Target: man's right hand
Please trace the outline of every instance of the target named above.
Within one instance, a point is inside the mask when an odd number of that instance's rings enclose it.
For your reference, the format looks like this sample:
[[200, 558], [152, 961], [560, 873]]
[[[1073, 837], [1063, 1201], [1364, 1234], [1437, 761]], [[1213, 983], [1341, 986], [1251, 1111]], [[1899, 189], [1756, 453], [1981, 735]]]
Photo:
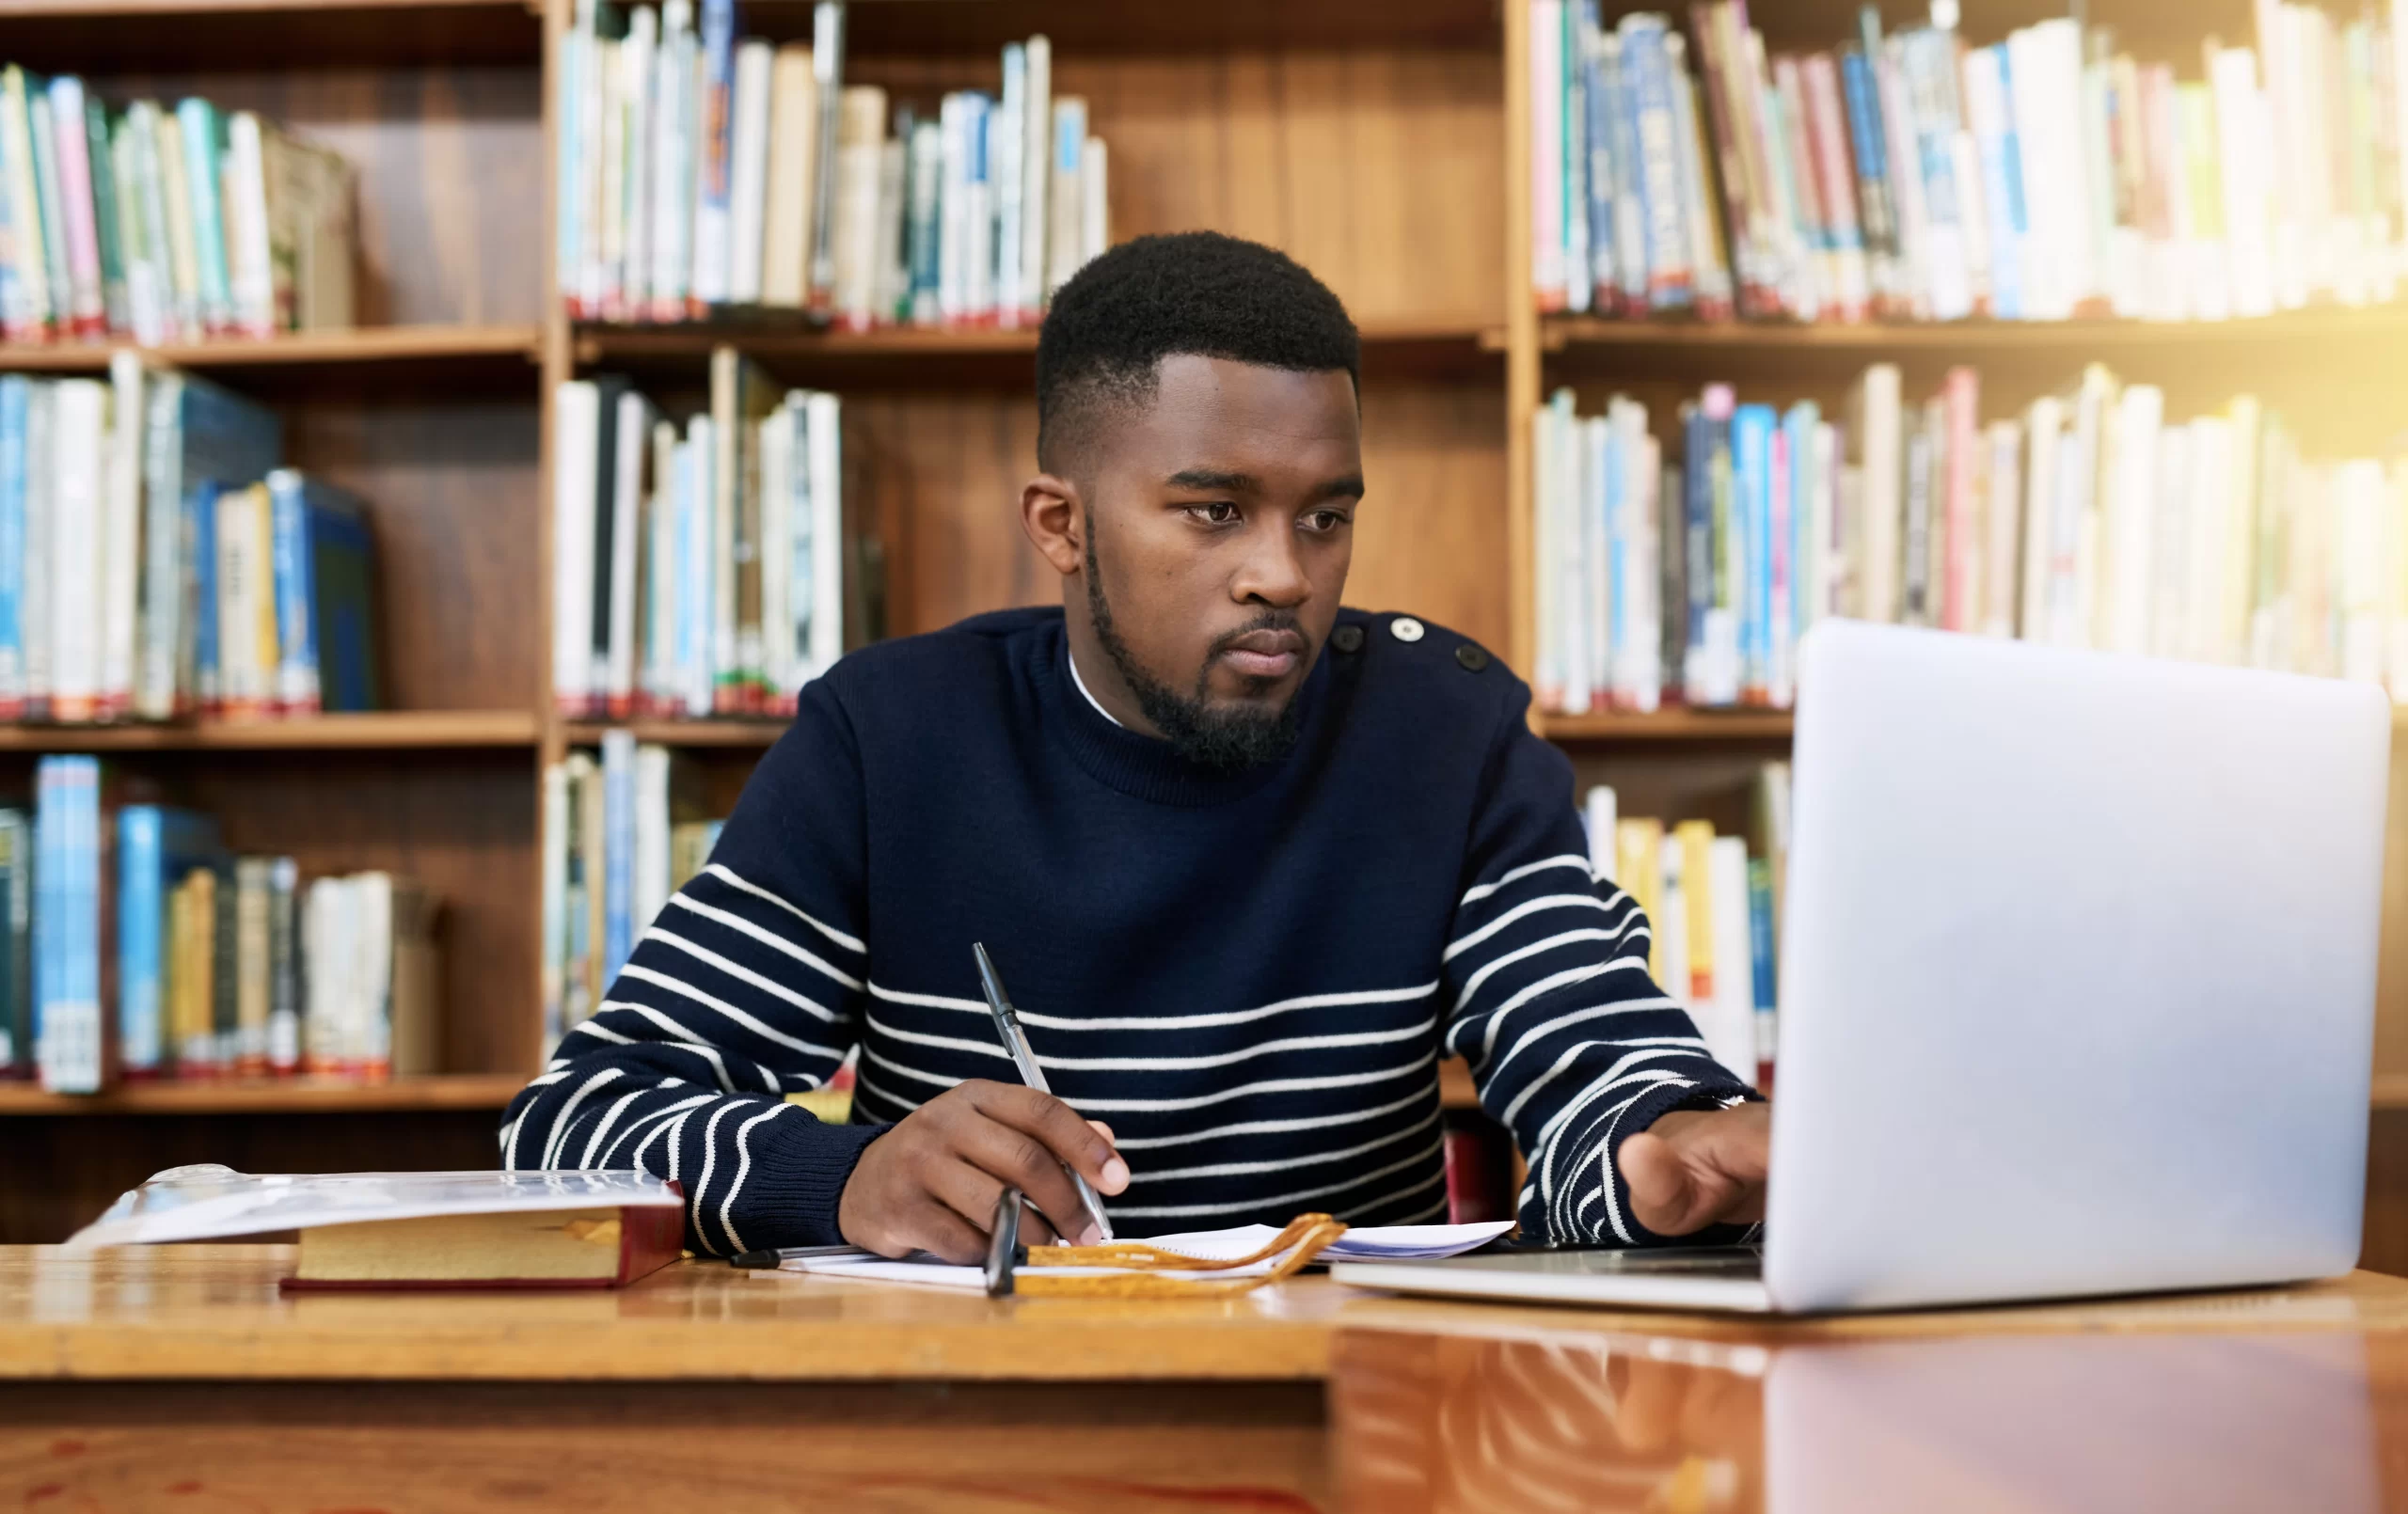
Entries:
[[1038, 1207], [1050, 1228], [1033, 1216], [1023, 1220], [1023, 1238], [1039, 1245], [1060, 1235], [1080, 1245], [1099, 1240], [1063, 1162], [1077, 1170], [1101, 1194], [1117, 1194], [1129, 1186], [1129, 1168], [1113, 1149], [1111, 1130], [1101, 1123], [1084, 1120], [1060, 1099], [1019, 1085], [973, 1079], [926, 1103], [863, 1149], [840, 1200], [839, 1227], [847, 1241], [882, 1255], [895, 1258], [922, 1250], [959, 1265], [981, 1261], [998, 1198], [1005, 1186], [1016, 1187]]

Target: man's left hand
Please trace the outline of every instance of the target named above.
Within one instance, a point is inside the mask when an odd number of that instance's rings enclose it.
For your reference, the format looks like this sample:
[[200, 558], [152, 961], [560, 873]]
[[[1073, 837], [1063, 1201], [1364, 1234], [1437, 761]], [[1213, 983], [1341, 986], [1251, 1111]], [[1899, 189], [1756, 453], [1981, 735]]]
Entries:
[[1749, 1103], [1719, 1110], [1677, 1110], [1659, 1116], [1649, 1128], [1625, 1138], [1618, 1152], [1618, 1166], [1629, 1190], [1633, 1217], [1658, 1236], [1682, 1236], [1716, 1222], [1752, 1222], [1764, 1219], [1770, 1113], [1769, 1104]]

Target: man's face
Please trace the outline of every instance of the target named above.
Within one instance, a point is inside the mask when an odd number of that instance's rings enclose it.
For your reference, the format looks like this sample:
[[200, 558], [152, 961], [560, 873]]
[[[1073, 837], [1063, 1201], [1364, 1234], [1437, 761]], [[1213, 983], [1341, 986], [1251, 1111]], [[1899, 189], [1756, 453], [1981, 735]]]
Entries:
[[1101, 642], [1154, 724], [1181, 746], [1198, 735], [1210, 756], [1215, 734], [1239, 738], [1220, 760], [1248, 756], [1247, 735], [1278, 723], [1332, 629], [1350, 564], [1354, 516], [1362, 494], [1358, 411], [1353, 382], [1343, 371], [1298, 372], [1191, 355], [1164, 359], [1153, 403], [1117, 418], [1098, 443], [1087, 490], [1086, 596]]

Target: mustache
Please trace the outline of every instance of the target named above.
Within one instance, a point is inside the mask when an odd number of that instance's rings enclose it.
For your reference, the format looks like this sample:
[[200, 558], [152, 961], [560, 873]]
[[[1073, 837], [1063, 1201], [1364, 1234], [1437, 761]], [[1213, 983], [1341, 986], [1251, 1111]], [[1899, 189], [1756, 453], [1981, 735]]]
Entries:
[[1245, 623], [1217, 638], [1209, 649], [1207, 662], [1217, 658], [1246, 636], [1262, 631], [1287, 632], [1294, 634], [1310, 651], [1313, 643], [1298, 617], [1290, 611], [1265, 610]]

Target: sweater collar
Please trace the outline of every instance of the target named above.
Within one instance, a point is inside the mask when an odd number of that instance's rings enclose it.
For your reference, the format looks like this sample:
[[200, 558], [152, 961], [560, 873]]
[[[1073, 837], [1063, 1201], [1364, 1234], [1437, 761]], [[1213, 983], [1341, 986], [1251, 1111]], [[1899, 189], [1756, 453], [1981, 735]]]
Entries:
[[1070, 659], [1065, 624], [1057, 619], [1040, 641], [1029, 670], [1049, 726], [1080, 766], [1096, 780], [1133, 797], [1170, 806], [1196, 807], [1223, 803], [1252, 794], [1289, 769], [1313, 743], [1322, 716], [1328, 676], [1326, 657], [1318, 657], [1298, 692], [1300, 723], [1297, 742], [1282, 758], [1233, 772], [1193, 762], [1175, 751], [1165, 740], [1125, 728], [1104, 712], [1079, 682]]

